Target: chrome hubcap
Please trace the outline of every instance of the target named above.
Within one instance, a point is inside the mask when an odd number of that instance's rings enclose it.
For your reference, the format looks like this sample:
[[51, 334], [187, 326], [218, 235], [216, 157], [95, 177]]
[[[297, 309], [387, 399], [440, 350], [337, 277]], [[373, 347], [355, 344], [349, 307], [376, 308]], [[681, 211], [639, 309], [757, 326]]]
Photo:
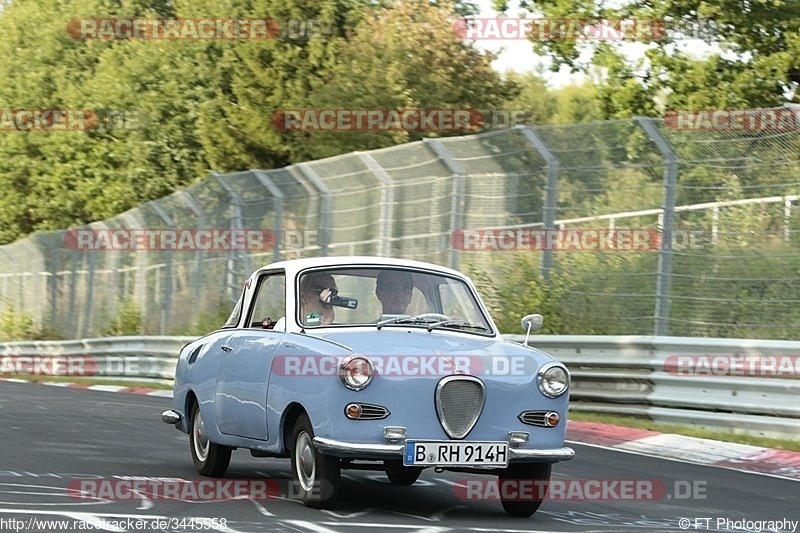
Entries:
[[194, 448], [195, 455], [202, 462], [206, 461], [209, 453], [210, 444], [205, 434], [204, 423], [200, 414], [200, 411], [198, 410], [193, 422]]
[[307, 492], [311, 492], [312, 490], [315, 478], [315, 452], [312, 441], [308, 433], [303, 431], [298, 435], [295, 447], [295, 465], [299, 483], [302, 489]]

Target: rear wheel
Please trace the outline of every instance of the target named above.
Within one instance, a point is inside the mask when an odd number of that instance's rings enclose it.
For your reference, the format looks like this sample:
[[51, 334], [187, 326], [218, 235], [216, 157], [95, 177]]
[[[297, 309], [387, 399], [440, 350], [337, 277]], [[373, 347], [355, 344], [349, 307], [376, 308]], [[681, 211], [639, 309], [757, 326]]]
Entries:
[[338, 491], [340, 479], [340, 467], [338, 459], [321, 454], [313, 444], [314, 432], [307, 414], [301, 414], [296, 421], [292, 433], [290, 446], [293, 481], [301, 500], [306, 506], [314, 508], [328, 508], [334, 503]]
[[422, 468], [406, 467], [399, 461], [385, 461], [384, 464], [386, 474], [391, 483], [402, 486], [409, 486], [415, 483], [419, 477], [423, 469]]
[[215, 444], [208, 439], [199, 405], [195, 403], [192, 408], [189, 441], [190, 451], [195, 467], [200, 474], [213, 477], [221, 477], [226, 471], [230, 462], [232, 448], [226, 446]]
[[[502, 505], [506, 513], [512, 516], [523, 517], [530, 517], [537, 511], [546, 497], [551, 471], [551, 463], [525, 463], [508, 466], [498, 477], [501, 497], [506, 494], [515, 496], [509, 499], [501, 499]], [[532, 488], [527, 482], [533, 480]]]

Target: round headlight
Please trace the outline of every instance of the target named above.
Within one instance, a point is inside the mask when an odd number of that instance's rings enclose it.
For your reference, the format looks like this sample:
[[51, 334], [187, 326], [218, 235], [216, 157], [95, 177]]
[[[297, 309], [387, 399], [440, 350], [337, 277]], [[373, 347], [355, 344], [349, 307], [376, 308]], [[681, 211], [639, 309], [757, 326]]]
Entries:
[[562, 395], [569, 388], [569, 375], [565, 367], [555, 363], [551, 363], [541, 367], [537, 375], [537, 384], [540, 391], [546, 396], [551, 398], [555, 398]]
[[368, 358], [361, 356], [349, 356], [342, 361], [339, 367], [339, 376], [343, 384], [349, 389], [358, 391], [366, 387], [371, 382], [374, 372], [374, 368], [372, 363]]

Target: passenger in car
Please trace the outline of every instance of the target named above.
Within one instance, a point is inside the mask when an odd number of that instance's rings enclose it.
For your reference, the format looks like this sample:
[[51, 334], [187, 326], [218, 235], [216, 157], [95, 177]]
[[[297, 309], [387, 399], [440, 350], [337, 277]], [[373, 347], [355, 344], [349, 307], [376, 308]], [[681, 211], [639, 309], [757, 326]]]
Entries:
[[414, 284], [412, 275], [408, 272], [404, 271], [390, 270], [382, 270], [377, 276], [375, 293], [382, 305], [382, 315], [399, 315], [406, 314], [409, 305], [411, 301]]

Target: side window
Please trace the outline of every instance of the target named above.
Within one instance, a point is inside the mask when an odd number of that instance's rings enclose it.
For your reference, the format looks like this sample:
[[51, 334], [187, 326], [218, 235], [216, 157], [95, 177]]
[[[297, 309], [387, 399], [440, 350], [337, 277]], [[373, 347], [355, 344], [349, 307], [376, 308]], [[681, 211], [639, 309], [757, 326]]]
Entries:
[[249, 327], [256, 327], [268, 329], [273, 329], [280, 318], [284, 317], [285, 311], [285, 275], [282, 273], [274, 273], [262, 276], [259, 281], [252, 312], [249, 318]]

